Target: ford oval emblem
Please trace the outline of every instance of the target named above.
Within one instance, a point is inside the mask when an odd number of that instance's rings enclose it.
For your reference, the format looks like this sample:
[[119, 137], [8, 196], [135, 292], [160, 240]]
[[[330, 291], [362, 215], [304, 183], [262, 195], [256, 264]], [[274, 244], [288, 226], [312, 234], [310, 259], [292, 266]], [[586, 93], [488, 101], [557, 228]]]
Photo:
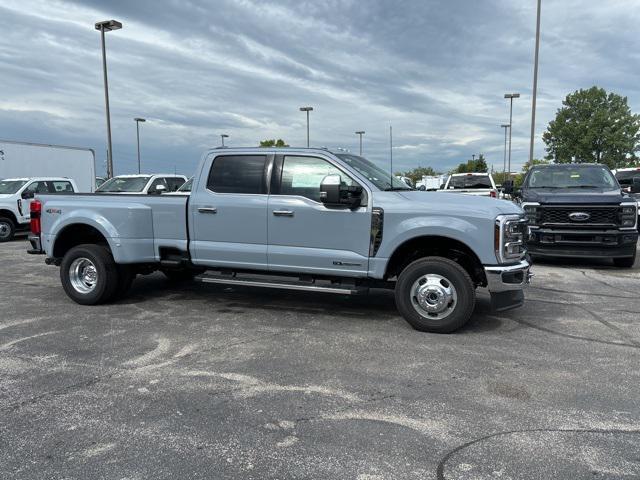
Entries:
[[583, 212], [573, 212], [568, 215], [571, 220], [576, 221], [584, 221], [588, 220], [591, 216], [589, 213]]

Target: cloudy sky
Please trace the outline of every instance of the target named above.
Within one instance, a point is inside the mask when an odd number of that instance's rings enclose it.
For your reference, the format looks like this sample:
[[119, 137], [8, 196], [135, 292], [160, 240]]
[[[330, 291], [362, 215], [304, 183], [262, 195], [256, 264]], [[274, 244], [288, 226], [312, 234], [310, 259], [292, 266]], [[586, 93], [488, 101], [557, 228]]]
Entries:
[[[256, 146], [261, 139], [281, 137], [295, 147], [306, 144], [305, 117], [298, 107], [311, 104], [311, 145], [358, 149], [356, 130], [365, 130], [363, 154], [381, 165], [389, 165], [389, 124], [394, 131], [394, 170], [428, 165], [443, 171], [482, 152], [490, 164], [502, 169], [504, 136], [499, 124], [508, 122], [508, 105], [502, 94], [513, 91], [523, 94], [514, 104], [513, 163], [519, 167], [528, 156], [535, 24], [535, 0], [285, 0], [274, 2], [251, 0], [91, 1], [3, 0], [0, 6], [0, 139], [92, 147], [97, 151], [97, 170], [103, 173], [106, 147], [100, 37], [93, 26], [96, 21], [114, 18], [124, 23], [124, 29], [107, 34], [115, 172], [132, 173], [136, 167], [134, 116], [148, 119], [141, 129], [143, 170], [192, 173], [204, 149], [219, 145], [219, 133], [229, 134], [229, 146]], [[640, 3], [636, 0], [543, 0], [538, 104], [535, 152], [538, 157], [545, 154], [541, 134], [568, 92], [595, 84], [627, 96], [632, 110], [640, 113]]]

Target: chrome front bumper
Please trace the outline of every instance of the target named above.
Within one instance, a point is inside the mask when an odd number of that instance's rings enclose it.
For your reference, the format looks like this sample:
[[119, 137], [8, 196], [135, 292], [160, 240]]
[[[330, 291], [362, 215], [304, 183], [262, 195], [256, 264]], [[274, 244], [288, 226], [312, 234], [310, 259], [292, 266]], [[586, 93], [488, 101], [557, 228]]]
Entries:
[[487, 281], [487, 289], [492, 293], [498, 293], [515, 290], [523, 290], [529, 283], [534, 274], [530, 272], [530, 265], [527, 260], [523, 260], [516, 265], [500, 266], [490, 266], [484, 268]]

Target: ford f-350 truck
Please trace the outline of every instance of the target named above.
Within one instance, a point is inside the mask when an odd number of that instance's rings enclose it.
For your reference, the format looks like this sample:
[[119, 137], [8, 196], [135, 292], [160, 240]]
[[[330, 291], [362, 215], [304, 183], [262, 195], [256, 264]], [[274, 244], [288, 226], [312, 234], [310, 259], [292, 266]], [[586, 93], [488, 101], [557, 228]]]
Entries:
[[91, 305], [110, 301], [125, 293], [136, 275], [160, 270], [172, 279], [194, 279], [205, 282], [349, 294], [380, 288], [394, 288], [397, 308], [415, 329], [433, 332], [452, 332], [466, 323], [474, 311], [476, 287], [488, 287], [494, 309], [503, 310], [523, 305], [523, 289], [531, 277], [524, 247], [525, 220], [520, 206], [501, 200], [416, 191], [360, 156], [321, 149], [223, 149], [206, 151], [194, 176], [191, 196], [167, 196], [90, 194], [84, 195], [39, 195], [32, 204], [30, 253], [46, 255], [46, 263], [60, 266], [61, 283], [68, 296], [79, 304]]

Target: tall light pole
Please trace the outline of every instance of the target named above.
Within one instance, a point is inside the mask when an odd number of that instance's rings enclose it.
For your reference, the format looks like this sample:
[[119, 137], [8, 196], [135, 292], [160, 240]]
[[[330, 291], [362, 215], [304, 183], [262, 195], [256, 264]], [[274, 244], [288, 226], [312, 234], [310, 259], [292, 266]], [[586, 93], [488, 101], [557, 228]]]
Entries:
[[512, 136], [512, 122], [513, 100], [515, 98], [519, 98], [521, 94], [517, 93], [506, 93], [504, 96], [505, 99], [509, 99], [510, 101], [509, 137], [508, 156], [508, 172], [511, 173], [511, 158]]
[[229, 135], [227, 134], [222, 134], [220, 135], [221, 139], [221, 146], [225, 148], [224, 139], [229, 137]]
[[536, 35], [535, 45], [534, 64], [533, 90], [532, 93], [532, 108], [531, 131], [530, 139], [529, 162], [530, 166], [532, 164], [534, 149], [535, 123], [537, 88], [538, 65], [540, 34], [541, 0], [538, 0], [537, 5]]
[[503, 183], [505, 179], [506, 181], [506, 168], [507, 148], [507, 129], [511, 126], [507, 124], [502, 124], [501, 126], [504, 130], [505, 137], [504, 144], [504, 148], [503, 169]]
[[390, 168], [391, 180], [390, 178], [391, 183], [391, 187], [393, 187], [393, 151], [392, 130], [392, 126], [391, 124], [389, 128], [390, 138]]
[[137, 117], [139, 118], [134, 118], [135, 123], [136, 121], [137, 144], [137, 150], [138, 170], [139, 175], [141, 172], [141, 167], [140, 146], [139, 125], [140, 122], [146, 122], [145, 118], [141, 118]]
[[362, 156], [362, 137], [365, 133], [365, 131], [356, 131], [355, 134], [359, 135], [359, 155]]
[[106, 60], [105, 37], [105, 32], [120, 29], [122, 28], [122, 23], [114, 20], [110, 20], [106, 21], [95, 23], [95, 29], [100, 31], [101, 35], [101, 42], [103, 65], [104, 88], [105, 94], [106, 117], [107, 127], [107, 142], [108, 146], [107, 155], [107, 177], [109, 178], [113, 177], [114, 170], [113, 169], [112, 146], [111, 133], [110, 114], [108, 88], [107, 67]]
[[313, 107], [308, 106], [306, 107], [300, 107], [299, 110], [305, 112], [306, 112], [306, 119], [307, 139], [307, 147], [308, 149], [310, 145], [309, 132], [309, 111], [313, 111]]

